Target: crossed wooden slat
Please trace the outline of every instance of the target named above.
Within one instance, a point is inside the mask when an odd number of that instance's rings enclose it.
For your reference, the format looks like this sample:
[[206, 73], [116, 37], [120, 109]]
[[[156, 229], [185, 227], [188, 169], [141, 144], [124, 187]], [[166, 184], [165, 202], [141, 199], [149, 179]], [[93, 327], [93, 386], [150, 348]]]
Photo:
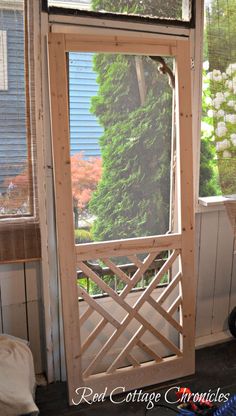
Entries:
[[[131, 321], [134, 318], [142, 324], [139, 330], [117, 357], [113, 364], [109, 367], [108, 372], [113, 372], [125, 357], [134, 365], [135, 359], [131, 355], [131, 350], [146, 330], [150, 331], [156, 337], [170, 350], [177, 355], [182, 355], [181, 351], [170, 341], [152, 326], [138, 311], [146, 301], [150, 302], [158, 311], [167, 320], [180, 332], [182, 332], [182, 328], [158, 303], [157, 307], [155, 300], [150, 298], [152, 292], [158, 284], [163, 276], [179, 255], [179, 251], [175, 250], [156, 275], [152, 281], [137, 301], [133, 307], [132, 307], [124, 301], [124, 297], [130, 292], [131, 288], [135, 286], [136, 282], [140, 279], [140, 275], [147, 269], [158, 253], [150, 254], [140, 268], [134, 275], [130, 282], [123, 291], [120, 296], [115, 292], [93, 271], [81, 261], [79, 264], [80, 269], [107, 293], [122, 307], [126, 310], [127, 314], [121, 323], [108, 316], [109, 315], [105, 310], [105, 315], [100, 305], [96, 308], [97, 302], [87, 294], [80, 288], [80, 293], [89, 304], [92, 309], [94, 309], [103, 316], [103, 318], [89, 336], [82, 347], [83, 351], [91, 344], [98, 334], [109, 321], [116, 329], [108, 340], [92, 361], [84, 373], [84, 377], [88, 377], [93, 371], [97, 363], [101, 361], [105, 355], [122, 333]], [[139, 343], [140, 348], [144, 348], [144, 343]], [[157, 361], [161, 358], [156, 355], [155, 358]], [[155, 354], [152, 350], [152, 356]]]
[[[147, 329], [143, 326], [140, 326], [140, 327], [133, 336], [130, 340], [126, 346], [120, 353], [115, 360], [112, 365], [108, 368], [107, 373], [111, 373], [115, 371], [118, 367], [120, 363], [125, 358], [126, 354], [130, 353], [130, 352], [134, 346], [141, 337], [143, 336]], [[152, 306], [156, 307], [158, 305], [163, 311], [165, 310], [161, 308], [160, 303], [163, 303], [179, 281], [181, 277], [181, 273], [179, 273], [172, 281], [168, 287], [166, 289], [159, 297], [156, 302], [153, 298], [152, 299], [149, 295], [148, 301], [152, 300]], [[172, 314], [170, 314], [165, 311], [166, 315], [165, 319], [173, 325], [173, 322], [178, 325], [179, 329], [179, 332], [183, 333], [182, 332], [182, 328], [170, 315]], [[160, 341], [165, 345], [165, 341], [164, 337], [160, 333], [161, 337], [159, 337]], [[174, 307], [173, 310], [175, 310]], [[176, 354], [179, 355], [181, 354]]]
[[[123, 300], [126, 296], [135, 286], [152, 262], [157, 255], [157, 253], [150, 253], [146, 258], [140, 267], [133, 275], [132, 279], [129, 279], [129, 283], [126, 287], [121, 293], [119, 297]], [[86, 297], [86, 301], [89, 305], [89, 309], [83, 314], [80, 320], [80, 325], [96, 310], [96, 306], [98, 303], [90, 296], [84, 292], [83, 293]], [[94, 334], [94, 330], [89, 336], [81, 348], [83, 352], [86, 346], [87, 349], [95, 339]], [[96, 328], [96, 333], [100, 332], [108, 322], [108, 320], [101, 320]], [[120, 274], [120, 268], [118, 272], [120, 279], [123, 275], [123, 270]], [[79, 286], [78, 290], [78, 294], [81, 294], [83, 298], [83, 296], [81, 292], [81, 288]], [[110, 294], [115, 292], [109, 288]], [[101, 280], [97, 275], [95, 280], [99, 281], [97, 279]], [[108, 259], [103, 259], [104, 263]], [[83, 262], [81, 267], [85, 266]], [[96, 274], [95, 273], [89, 269], [92, 273]], [[108, 287], [105, 283], [106, 287]], [[87, 270], [87, 265], [86, 268]]]
[[135, 255], [129, 255], [128, 257], [135, 266], [136, 264], [136, 267], [140, 268], [142, 264], [142, 261]]

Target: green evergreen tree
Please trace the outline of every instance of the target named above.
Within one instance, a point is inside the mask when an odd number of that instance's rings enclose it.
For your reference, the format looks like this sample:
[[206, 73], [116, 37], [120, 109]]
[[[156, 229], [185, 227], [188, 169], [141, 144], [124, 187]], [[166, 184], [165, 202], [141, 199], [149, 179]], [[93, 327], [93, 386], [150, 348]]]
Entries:
[[94, 194], [90, 203], [90, 208], [96, 219], [93, 228], [93, 235], [96, 240], [104, 240], [160, 234], [168, 231], [169, 211], [171, 129], [172, 125], [171, 113], [172, 91], [165, 76], [159, 74], [155, 63], [149, 57], [143, 57], [142, 62], [144, 69], [146, 87], [147, 91], [145, 103], [141, 105], [134, 57], [125, 55], [99, 54], [95, 56], [94, 67], [98, 74], [99, 93], [92, 101], [92, 109], [105, 129], [100, 142], [103, 164], [103, 174], [97, 190]]
[[201, 143], [201, 162], [200, 167], [199, 190], [199, 194], [201, 197], [212, 196], [220, 194], [220, 188], [219, 186], [217, 170], [215, 158], [215, 145], [206, 138], [202, 138]]

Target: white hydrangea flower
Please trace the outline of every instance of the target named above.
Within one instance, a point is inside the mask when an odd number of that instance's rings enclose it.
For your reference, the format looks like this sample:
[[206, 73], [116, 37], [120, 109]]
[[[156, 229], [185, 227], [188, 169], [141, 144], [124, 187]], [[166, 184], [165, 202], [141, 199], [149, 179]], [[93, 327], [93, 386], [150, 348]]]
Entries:
[[209, 109], [207, 113], [208, 117], [212, 118], [213, 117], [215, 116], [215, 112], [211, 109]]
[[207, 71], [209, 70], [209, 61], [205, 61], [203, 64], [203, 69]]
[[221, 142], [216, 142], [216, 150], [217, 152], [221, 151]]
[[227, 114], [225, 117], [225, 121], [230, 123], [232, 124], [236, 124], [236, 114]]
[[210, 71], [207, 75], [208, 79], [212, 80], [213, 78], [213, 73], [211, 72]]
[[223, 158], [231, 158], [231, 153], [227, 150], [226, 149], [223, 153]]
[[216, 113], [218, 114], [216, 114], [218, 118], [221, 117], [223, 117], [225, 115], [225, 111], [221, 109]]
[[213, 102], [211, 97], [207, 96], [205, 99], [206, 104], [208, 105], [212, 105]]
[[221, 142], [217, 142], [216, 145], [216, 149], [219, 153], [219, 151], [223, 151], [229, 148], [230, 147], [230, 143], [229, 140], [226, 139]]
[[236, 134], [234, 133], [230, 135], [230, 138], [234, 146], [236, 146]]
[[216, 94], [216, 98], [220, 99], [220, 101], [221, 99], [223, 103], [225, 101], [225, 97], [223, 93], [221, 92], [217, 92]]
[[225, 72], [222, 73], [222, 78], [225, 79], [227, 79], [227, 76]]
[[233, 81], [233, 91], [235, 95], [236, 93], [236, 77], [234, 77], [232, 83]]
[[229, 90], [233, 90], [233, 81], [231, 80], [227, 80], [225, 83], [225, 85]]
[[227, 132], [227, 128], [225, 124], [225, 122], [219, 122], [217, 125], [216, 131], [216, 135], [219, 137], [223, 137]]
[[236, 63], [231, 63], [233, 64], [230, 64], [226, 70], [226, 74], [230, 75], [236, 71]]
[[225, 122], [221, 121], [222, 122], [218, 122], [218, 127], [226, 127]]
[[226, 98], [228, 98], [230, 94], [227, 90], [226, 92], [224, 92], [225, 99]]
[[215, 68], [212, 72], [212, 79], [217, 82], [223, 81], [222, 80], [222, 75], [220, 70], [215, 70]]
[[229, 100], [231, 101], [228, 101], [227, 105], [230, 107], [234, 107], [235, 105], [235, 101], [233, 100]]
[[213, 106], [217, 109], [219, 109], [222, 103], [225, 102], [225, 97], [223, 93], [221, 92], [217, 92], [215, 97], [212, 102]]
[[221, 104], [221, 100], [220, 102], [216, 97], [215, 99], [213, 99], [212, 105], [217, 109], [219, 109]]
[[214, 127], [211, 125], [203, 121], [201, 123], [201, 127], [202, 131], [203, 131], [209, 135], [211, 135], [214, 130]]

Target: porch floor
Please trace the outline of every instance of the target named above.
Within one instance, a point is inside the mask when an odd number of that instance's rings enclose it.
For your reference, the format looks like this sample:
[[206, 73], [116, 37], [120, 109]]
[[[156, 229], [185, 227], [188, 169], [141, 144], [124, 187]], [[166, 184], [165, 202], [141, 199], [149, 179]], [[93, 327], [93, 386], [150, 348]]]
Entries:
[[[164, 395], [171, 386], [176, 386], [189, 387], [192, 392], [204, 392], [208, 393], [210, 389], [213, 392], [220, 388], [220, 392], [227, 393], [231, 395], [236, 394], [236, 339], [232, 341], [199, 350], [196, 351], [196, 371], [195, 375], [176, 380], [171, 382], [143, 389], [143, 391], [152, 392], [161, 392], [161, 401], [158, 403], [167, 404], [164, 400]], [[145, 403], [125, 403], [118, 405], [113, 404], [108, 400], [100, 404], [84, 405], [68, 407], [67, 402], [66, 387], [66, 383], [55, 383], [45, 387], [38, 387], [36, 394], [36, 401], [40, 411], [40, 416], [70, 416], [74, 415], [83, 416], [124, 416], [130, 416], [135, 415], [140, 416], [144, 416], [145, 412]], [[156, 408], [147, 412], [147, 416], [175, 415], [173, 411], [162, 408]], [[175, 404], [170, 406], [176, 408]]]

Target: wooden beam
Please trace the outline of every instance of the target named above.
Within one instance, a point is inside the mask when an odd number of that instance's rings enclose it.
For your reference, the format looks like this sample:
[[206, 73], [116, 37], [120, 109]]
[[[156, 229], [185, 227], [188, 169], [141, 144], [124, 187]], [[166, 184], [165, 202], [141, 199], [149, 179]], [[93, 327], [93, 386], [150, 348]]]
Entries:
[[81, 368], [81, 363], [80, 359], [81, 351], [79, 325], [79, 319], [75, 256], [74, 245], [72, 196], [70, 159], [69, 138], [68, 90], [68, 82], [67, 65], [64, 35], [49, 34], [48, 42], [49, 46], [49, 69], [51, 101], [51, 122], [53, 146], [54, 180], [56, 204], [57, 234], [57, 238], [59, 262], [59, 270], [61, 287], [62, 305], [64, 324], [64, 338], [66, 354], [66, 365], [68, 381], [68, 388], [69, 400], [71, 404], [77, 388], [82, 385]]
[[182, 37], [189, 37], [190, 33], [190, 29], [185, 27], [164, 25], [156, 24], [151, 24], [145, 25], [145, 32], [143, 32], [144, 27], [143, 23], [121, 21], [114, 19], [112, 21], [109, 19], [99, 19], [100, 26], [98, 28], [98, 21], [96, 18], [86, 17], [78, 15], [71, 16], [67, 15], [49, 14], [50, 29], [52, 33], [65, 33], [67, 34], [72, 33], [80, 35], [81, 33], [86, 34], [95, 34], [95, 36], [99, 34], [113, 34], [117, 36], [117, 34], [123, 34], [127, 35], [127, 29], [129, 35], [137, 38], [137, 34], [141, 43], [142, 38], [147, 37], [147, 36], [169, 40], [172, 42], [174, 40], [182, 39]]
[[140, 254], [165, 251], [175, 249], [181, 249], [181, 234], [170, 234], [168, 235], [164, 235], [149, 237], [139, 238], [135, 238], [123, 240], [110, 241], [98, 243], [90, 243], [80, 244], [76, 245], [76, 256], [77, 262], [86, 260], [90, 260], [100, 258], [106, 258], [120, 256], [127, 256], [140, 253]]
[[184, 357], [185, 368], [183, 372], [189, 373], [194, 372], [195, 366], [195, 346], [194, 342], [195, 336], [195, 284], [194, 253], [194, 208], [193, 185], [193, 154], [192, 131], [192, 113], [191, 90], [191, 70], [190, 43], [187, 41], [178, 41], [176, 62], [177, 68], [177, 79], [178, 87], [176, 90], [177, 95], [176, 99], [177, 115], [176, 119], [177, 127], [177, 149], [178, 169], [177, 173], [180, 192], [179, 199], [179, 225], [182, 236], [182, 254], [181, 258], [182, 274], [183, 310], [183, 335], [180, 339], [182, 344]]
[[89, 35], [67, 34], [65, 35], [65, 47], [66, 51], [75, 52], [86, 52], [117, 53], [140, 54], [148, 56], [150, 55], [169, 56], [174, 56], [176, 52], [176, 40], [169, 40], [159, 39], [155, 37], [142, 37], [142, 41], [140, 43], [140, 37], [135, 37], [124, 35], [104, 35]]

